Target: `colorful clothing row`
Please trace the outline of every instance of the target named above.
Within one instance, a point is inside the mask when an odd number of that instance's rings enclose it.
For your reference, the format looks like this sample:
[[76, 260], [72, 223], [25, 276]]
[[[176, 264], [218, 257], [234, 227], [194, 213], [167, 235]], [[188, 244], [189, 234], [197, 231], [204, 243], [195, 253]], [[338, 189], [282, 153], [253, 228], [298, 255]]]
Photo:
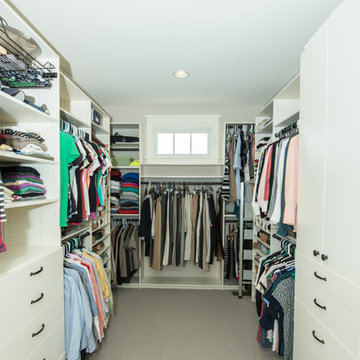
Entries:
[[90, 220], [95, 218], [96, 214], [104, 209], [104, 199], [106, 198], [105, 187], [108, 177], [111, 164], [109, 155], [103, 147], [93, 142], [88, 142], [77, 137], [61, 131], [60, 133], [61, 165], [60, 219], [60, 226], [66, 227], [69, 224], [79, 224], [84, 220]]
[[255, 215], [259, 215], [269, 218], [272, 223], [279, 224], [278, 234], [285, 237], [292, 228], [296, 231], [297, 208], [298, 200], [298, 164], [299, 142], [299, 135], [293, 137], [280, 140], [271, 144], [262, 151], [259, 163], [258, 174], [256, 179], [255, 190], [253, 196], [253, 207]]
[[96, 341], [101, 341], [104, 336], [104, 330], [107, 326], [110, 315], [112, 303], [112, 297], [111, 288], [102, 264], [100, 257], [96, 254], [85, 249], [81, 250], [74, 250], [64, 258], [64, 277], [65, 333], [65, 342], [66, 356], [68, 360], [81, 360], [81, 351], [85, 350], [88, 354], [95, 351], [97, 346]]

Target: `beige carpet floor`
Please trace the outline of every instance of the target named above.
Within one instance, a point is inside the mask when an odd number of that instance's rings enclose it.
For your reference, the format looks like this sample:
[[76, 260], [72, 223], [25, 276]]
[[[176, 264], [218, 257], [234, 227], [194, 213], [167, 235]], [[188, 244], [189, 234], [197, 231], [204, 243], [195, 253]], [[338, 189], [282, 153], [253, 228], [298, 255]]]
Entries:
[[240, 300], [229, 291], [171, 290], [145, 289], [115, 289], [114, 297], [115, 316], [111, 319], [103, 341], [98, 351], [90, 356], [88, 360], [182, 360], [186, 359], [207, 360], [248, 360], [279, 359], [279, 356], [266, 349], [262, 349], [256, 341], [257, 326], [258, 321], [254, 305], [247, 296]]

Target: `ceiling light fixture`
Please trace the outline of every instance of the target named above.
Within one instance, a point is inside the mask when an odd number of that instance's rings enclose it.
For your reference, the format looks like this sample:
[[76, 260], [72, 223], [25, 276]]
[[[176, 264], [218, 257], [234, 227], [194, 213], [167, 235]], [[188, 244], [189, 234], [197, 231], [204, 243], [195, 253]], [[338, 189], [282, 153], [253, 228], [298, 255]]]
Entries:
[[173, 75], [175, 77], [181, 79], [186, 78], [190, 76], [190, 73], [184, 70], [180, 70], [176, 71]]

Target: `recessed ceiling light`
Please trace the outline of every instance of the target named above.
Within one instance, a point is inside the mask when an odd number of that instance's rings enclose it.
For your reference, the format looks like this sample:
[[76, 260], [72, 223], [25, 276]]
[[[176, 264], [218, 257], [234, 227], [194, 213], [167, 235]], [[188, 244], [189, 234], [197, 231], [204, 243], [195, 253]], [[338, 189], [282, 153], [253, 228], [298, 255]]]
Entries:
[[190, 76], [190, 73], [184, 70], [180, 70], [176, 71], [173, 75], [175, 76], [173, 77], [180, 78], [186, 78]]

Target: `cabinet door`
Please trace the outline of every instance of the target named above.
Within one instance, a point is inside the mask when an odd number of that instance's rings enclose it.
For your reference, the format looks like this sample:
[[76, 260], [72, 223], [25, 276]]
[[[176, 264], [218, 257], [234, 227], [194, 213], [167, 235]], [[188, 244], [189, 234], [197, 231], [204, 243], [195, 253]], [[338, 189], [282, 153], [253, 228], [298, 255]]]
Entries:
[[329, 56], [328, 113], [326, 159], [325, 213], [324, 222], [324, 253], [329, 257], [324, 263], [334, 271], [341, 274], [346, 278], [360, 285], [358, 265], [360, 250], [360, 234], [356, 231], [359, 220], [360, 190], [360, 158], [359, 154], [360, 118], [358, 114], [360, 102], [360, 44], [359, 40], [360, 28], [360, 0], [351, 0], [344, 3], [335, 13], [329, 22]]
[[301, 251], [308, 256], [313, 257], [313, 251], [322, 252], [323, 232], [324, 194], [325, 170], [325, 163], [327, 91], [327, 43], [328, 29], [326, 23], [315, 35], [304, 51], [301, 58], [300, 113], [300, 133], [299, 176], [298, 232], [297, 250]]

